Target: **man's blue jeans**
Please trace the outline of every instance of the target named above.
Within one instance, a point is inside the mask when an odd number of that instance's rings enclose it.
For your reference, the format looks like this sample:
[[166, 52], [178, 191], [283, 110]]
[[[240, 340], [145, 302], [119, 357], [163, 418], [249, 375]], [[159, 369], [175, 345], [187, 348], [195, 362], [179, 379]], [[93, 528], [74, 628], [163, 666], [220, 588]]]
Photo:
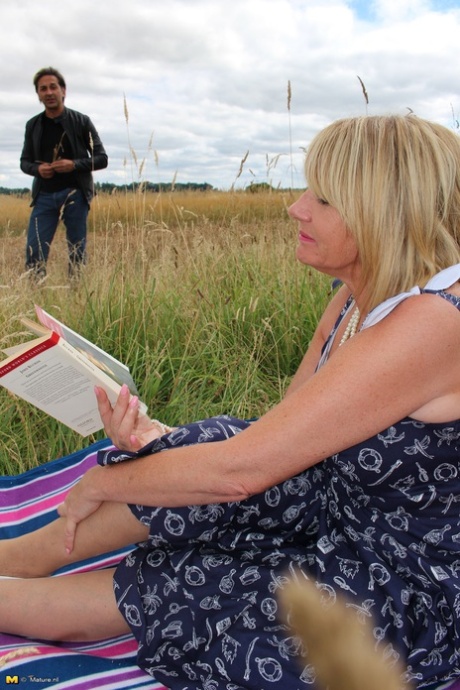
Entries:
[[54, 193], [48, 193], [40, 192], [37, 197], [29, 221], [26, 251], [26, 267], [41, 275], [46, 275], [46, 263], [49, 255], [50, 247], [60, 220], [63, 220], [66, 230], [66, 236], [69, 255], [69, 274], [73, 275], [85, 261], [86, 255], [87, 218], [89, 209], [88, 203], [80, 190], [68, 188]]

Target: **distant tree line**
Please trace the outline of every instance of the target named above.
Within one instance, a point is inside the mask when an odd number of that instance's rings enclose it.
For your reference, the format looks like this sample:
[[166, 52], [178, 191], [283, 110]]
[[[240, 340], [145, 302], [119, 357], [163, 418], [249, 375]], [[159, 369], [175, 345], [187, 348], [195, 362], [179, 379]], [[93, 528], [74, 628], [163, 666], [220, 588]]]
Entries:
[[95, 188], [97, 192], [112, 193], [115, 191], [134, 191], [136, 192], [141, 191], [162, 192], [185, 191], [210, 191], [214, 189], [212, 185], [208, 183], [194, 183], [190, 182], [184, 183], [154, 183], [146, 181], [144, 182], [133, 182], [129, 184], [121, 185], [105, 182], [103, 183], [95, 182]]
[[[194, 183], [190, 182], [184, 183], [152, 183], [148, 182], [133, 182], [129, 184], [118, 185], [108, 182], [95, 182], [95, 188], [96, 192], [111, 194], [115, 192], [122, 192], [131, 191], [138, 192], [149, 191], [158, 193], [161, 192], [190, 191], [205, 192], [214, 190], [214, 187], [208, 183]], [[0, 195], [25, 196], [31, 193], [30, 188], [13, 188], [0, 187]], [[273, 187], [269, 184], [264, 182], [260, 183], [251, 182], [246, 188], [246, 191], [253, 193], [268, 191], [275, 191]]]
[[0, 187], [0, 194], [6, 195], [19, 196], [30, 195], [31, 191], [30, 188], [18, 188], [14, 189], [2, 187]]
[[[96, 182], [95, 187], [96, 192], [107, 193], [111, 194], [117, 191], [123, 192], [130, 191], [143, 191], [162, 192], [183, 191], [198, 191], [203, 192], [215, 189], [210, 183], [162, 183], [140, 182], [134, 182], [129, 184], [117, 185], [113, 183], [105, 182], [102, 183]], [[30, 188], [13, 188], [0, 187], [0, 194], [17, 196], [30, 195], [31, 191]]]

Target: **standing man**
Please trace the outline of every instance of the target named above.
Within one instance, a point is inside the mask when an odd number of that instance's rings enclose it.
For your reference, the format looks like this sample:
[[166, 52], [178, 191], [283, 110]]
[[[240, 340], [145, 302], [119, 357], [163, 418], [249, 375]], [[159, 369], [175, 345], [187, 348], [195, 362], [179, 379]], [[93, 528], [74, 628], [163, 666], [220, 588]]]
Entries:
[[46, 264], [51, 244], [60, 220], [64, 221], [69, 255], [69, 277], [77, 275], [86, 258], [87, 217], [90, 203], [94, 193], [92, 171], [107, 168], [108, 158], [96, 129], [88, 116], [65, 107], [66, 82], [58, 70], [49, 67], [40, 70], [34, 77], [33, 81], [39, 101], [44, 105], [44, 111], [28, 121], [25, 130], [25, 139], [21, 157], [21, 171], [35, 177], [32, 188], [32, 210], [28, 228], [26, 252], [26, 266], [37, 278], [46, 276]]

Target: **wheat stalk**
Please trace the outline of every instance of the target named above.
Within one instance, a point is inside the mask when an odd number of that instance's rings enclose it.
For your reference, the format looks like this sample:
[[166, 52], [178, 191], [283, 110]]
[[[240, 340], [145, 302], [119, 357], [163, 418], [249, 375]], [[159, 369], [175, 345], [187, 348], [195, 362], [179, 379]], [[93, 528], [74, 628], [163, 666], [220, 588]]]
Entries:
[[52, 162], [54, 162], [60, 159], [60, 153], [62, 148], [63, 150], [63, 140], [66, 135], [66, 134], [65, 130], [63, 132], [58, 143], [54, 146], [53, 151]]
[[127, 104], [126, 96], [127, 95], [123, 94], [123, 101], [124, 111], [125, 121], [127, 125], [129, 122], [129, 114]]
[[287, 92], [287, 105], [288, 117], [289, 139], [290, 158], [291, 176], [291, 191], [294, 187], [293, 176], [293, 172], [294, 168], [293, 164], [292, 141], [292, 136], [291, 113], [291, 104], [292, 96], [291, 83], [288, 79]]
[[410, 689], [402, 683], [402, 669], [397, 665], [390, 665], [381, 653], [375, 649], [375, 642], [369, 625], [359, 620], [343, 599], [338, 599], [335, 604], [325, 606], [320, 593], [314, 584], [300, 576], [299, 580], [290, 582], [280, 593], [280, 603], [284, 616], [296, 635], [300, 637], [305, 647], [308, 661], [313, 665], [317, 676], [318, 688], [330, 690], [405, 690]]
[[369, 100], [368, 93], [363, 81], [362, 80], [359, 76], [358, 74], [357, 77], [360, 83], [362, 91], [366, 104], [366, 115], [368, 111]]
[[248, 158], [249, 154], [249, 150], [248, 150], [241, 160], [240, 163], [239, 169], [234, 181], [231, 187], [231, 192], [232, 190], [233, 192], [236, 181], [238, 180], [242, 173], [244, 168], [244, 164], [245, 164]]

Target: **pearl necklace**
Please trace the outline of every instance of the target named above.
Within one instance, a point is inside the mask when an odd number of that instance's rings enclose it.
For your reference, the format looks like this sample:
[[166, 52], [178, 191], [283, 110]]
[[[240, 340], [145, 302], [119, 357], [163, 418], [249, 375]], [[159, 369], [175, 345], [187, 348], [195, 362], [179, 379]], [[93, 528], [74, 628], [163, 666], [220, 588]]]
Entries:
[[356, 307], [353, 312], [351, 316], [347, 326], [339, 343], [339, 347], [349, 339], [355, 335], [358, 329], [358, 325], [360, 318], [360, 312], [358, 307]]

